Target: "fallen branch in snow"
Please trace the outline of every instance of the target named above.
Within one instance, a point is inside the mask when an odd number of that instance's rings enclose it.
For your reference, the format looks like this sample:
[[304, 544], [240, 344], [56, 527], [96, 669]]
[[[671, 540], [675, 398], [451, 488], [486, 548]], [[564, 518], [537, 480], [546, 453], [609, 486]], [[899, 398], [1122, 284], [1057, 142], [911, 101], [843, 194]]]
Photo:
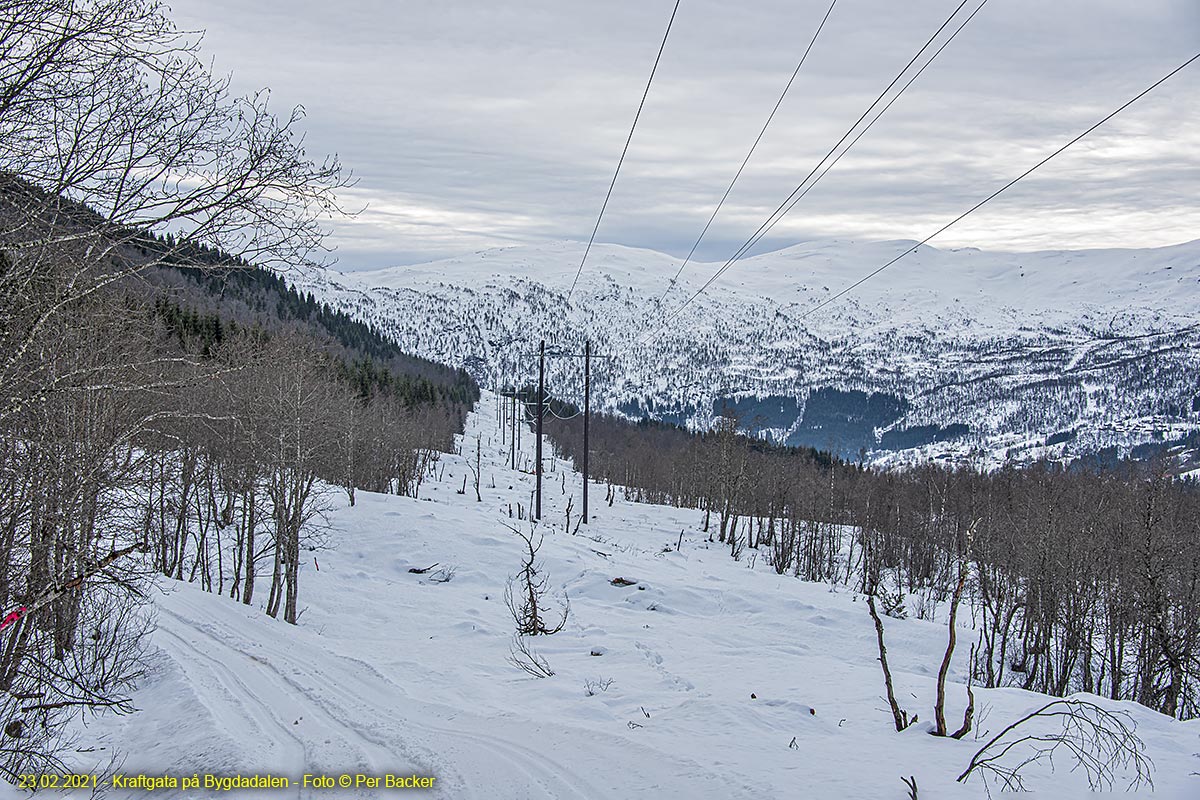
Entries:
[[537, 678], [547, 678], [555, 674], [544, 657], [530, 649], [529, 645], [525, 638], [518, 634], [513, 636], [513, 641], [510, 647], [509, 663]]
[[456, 566], [448, 566], [450, 567], [443, 568], [429, 578], [432, 583], [448, 583], [453, 579], [456, 573]]
[[407, 571], [412, 574], [425, 574], [434, 568], [438, 566], [440, 562], [437, 562], [425, 568], [411, 568]]
[[[1153, 789], [1151, 774], [1154, 765], [1145, 754], [1145, 745], [1135, 733], [1136, 726], [1126, 712], [1110, 712], [1092, 703], [1075, 699], [1060, 699], [1045, 705], [1006, 727], [976, 752], [967, 768], [956, 780], [962, 784], [972, 773], [991, 774], [1000, 781], [1002, 790], [1025, 791], [1021, 769], [1044, 758], [1052, 764], [1058, 750], [1066, 750], [1082, 769], [1093, 791], [1112, 788], [1118, 768], [1131, 769], [1134, 775], [1127, 788], [1133, 790], [1144, 784]], [[1023, 726], [1045, 720], [1057, 722], [1061, 729], [1050, 732], [1035, 730], [1005, 741], [1005, 737]], [[1004, 763], [1012, 753], [1013, 766]]]
[[128, 700], [90, 700], [68, 701], [62, 701], [50, 703], [36, 704], [21, 707], [21, 712], [27, 712], [35, 710], [51, 710], [77, 706], [85, 706], [89, 708], [108, 707], [113, 707], [122, 706], [128, 703]]

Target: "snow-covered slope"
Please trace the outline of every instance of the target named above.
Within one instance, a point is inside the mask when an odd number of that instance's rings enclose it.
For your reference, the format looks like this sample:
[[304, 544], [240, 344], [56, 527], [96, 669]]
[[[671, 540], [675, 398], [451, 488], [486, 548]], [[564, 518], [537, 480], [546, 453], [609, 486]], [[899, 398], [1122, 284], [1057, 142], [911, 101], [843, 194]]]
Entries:
[[[532, 477], [508, 468], [488, 397], [468, 421], [467, 453], [479, 437], [483, 456], [482, 502], [457, 493], [467, 466], [463, 457], [446, 455], [419, 500], [361, 493], [353, 509], [337, 494], [324, 549], [303, 553], [299, 626], [268, 619], [260, 610], [165, 579], [154, 602], [159, 625], [152, 639], [153, 674], [136, 696], [138, 714], [104, 719], [79, 732], [80, 760], [120, 749], [126, 775], [271, 774], [297, 780], [309, 774], [429, 775], [437, 778], [430, 796], [450, 798], [827, 798], [841, 800], [907, 797], [901, 776], [915, 776], [922, 797], [981, 798], [987, 795], [980, 781], [954, 782], [985, 739], [948, 740], [927, 736], [937, 663], [946, 644], [944, 621], [887, 620], [888, 648], [900, 700], [923, 721], [898, 735], [887, 710], [871, 620], [855, 595], [777, 574], [751, 550], [738, 562], [699, 532], [700, 513], [617, 501], [609, 508], [595, 486], [592, 522], [573, 535], [565, 530], [567, 502], [579, 507], [578, 475], [559, 460], [548, 475], [541, 559], [553, 590], [568, 593], [572, 611], [565, 631], [532, 641], [556, 674], [535, 680], [507, 663], [513, 623], [503, 599], [505, 579], [520, 566], [520, 539], [505, 526], [526, 526], [508, 512], [529, 505]], [[1092, 700], [1133, 715], [1155, 765], [1155, 797], [1182, 800], [1200, 793], [1200, 726], [1173, 721], [1137, 705]], [[1014, 689], [977, 690], [979, 735], [992, 736], [1048, 698]], [[1054, 772], [1043, 763], [1025, 772], [1029, 787], [1055, 798], [1090, 797], [1083, 776], [1062, 759]], [[966, 649], [961, 647], [951, 674], [949, 716], [962, 715]], [[327, 797], [330, 791], [293, 787], [287, 791], [229, 793], [238, 797]], [[336, 797], [394, 797], [382, 789], [350, 788]], [[215, 793], [159, 791], [154, 797], [210, 797]], [[441, 567], [454, 573], [447, 583], [430, 580]], [[440, 565], [421, 576], [408, 570]]]
[[[595, 384], [599, 405], [704, 425], [727, 403], [738, 401], [744, 424], [792, 443], [831, 447], [848, 455], [874, 450], [879, 461], [915, 456], [995, 462], [1006, 457], [1063, 456], [1179, 438], [1200, 427], [1200, 241], [1160, 249], [986, 253], [974, 249], [942, 250], [905, 241], [862, 242], [814, 241], [737, 263], [676, 317], [670, 314], [716, 272], [719, 264], [689, 264], [677, 285], [669, 285], [681, 262], [661, 253], [609, 245], [595, 245], [575, 291], [570, 293], [583, 245], [571, 242], [512, 247], [421, 265], [361, 273], [328, 272], [306, 279], [305, 288], [378, 327], [415, 353], [467, 368], [488, 388], [523, 382], [536, 375], [536, 341], [578, 353], [587, 338], [609, 359], [596, 363]], [[578, 361], [551, 359], [550, 386], [557, 395], [578, 400], [582, 381]], [[903, 258], [846, 297], [818, 310], [818, 305], [866, 274], [907, 252]], [[866, 399], [843, 392], [887, 394], [886, 415], [853, 410]]]
[[[1094, 318], [1113, 325], [1113, 315], [1150, 313], [1140, 321], [1147, 326], [1180, 313], [1193, 321], [1200, 292], [1200, 241], [1150, 250], [1047, 251], [1028, 253], [986, 253], [974, 248], [943, 250], [905, 240], [878, 242], [820, 240], [741, 260], [713, 282], [710, 294], [721, 301], [733, 296], [808, 307], [902, 254], [904, 258], [855, 290], [843, 303], [858, 310], [858, 314], [832, 309], [811, 319], [813, 329], [828, 333], [848, 322], [859, 328], [882, 325], [897, 328], [936, 323], [991, 327], [1007, 330], [1032, 317], [1053, 325]], [[360, 286], [402, 289], [532, 282], [560, 291], [569, 288], [577, 272], [583, 246], [575, 241], [484, 250], [467, 256], [422, 264], [342, 275]], [[672, 256], [644, 249], [594, 244], [579, 283], [580, 306], [600, 299], [606, 282], [656, 298], [666, 291], [681, 262]], [[722, 264], [690, 262], [665, 300], [670, 310], [713, 275]]]

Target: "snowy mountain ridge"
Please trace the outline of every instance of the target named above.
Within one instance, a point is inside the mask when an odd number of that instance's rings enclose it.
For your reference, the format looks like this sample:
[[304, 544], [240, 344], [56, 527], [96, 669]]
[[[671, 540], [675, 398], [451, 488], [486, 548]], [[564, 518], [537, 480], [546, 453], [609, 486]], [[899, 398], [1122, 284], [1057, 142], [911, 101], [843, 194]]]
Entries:
[[[613, 245], [595, 245], [569, 301], [567, 295], [583, 253], [583, 243], [561, 242], [500, 248], [430, 263], [359, 273], [326, 272], [301, 282], [301, 287], [375, 326], [414, 353], [469, 369], [486, 388], [517, 384], [537, 376], [533, 353], [541, 337], [560, 349], [578, 352], [587, 338], [609, 359], [594, 365], [594, 393], [600, 407], [704, 426], [725, 407], [739, 414], [745, 427], [788, 443], [824, 447], [886, 463], [924, 458], [988, 463], [1045, 455], [1065, 458], [1115, 447], [1122, 453], [1141, 443], [1181, 439], [1200, 428], [1200, 347], [1200, 241], [1155, 249], [987, 253], [971, 248], [944, 250], [907, 241], [867, 242], [825, 239], [739, 261], [675, 317], [668, 316], [722, 265], [692, 262], [672, 286], [681, 259], [661, 253]], [[582, 395], [578, 364], [551, 359], [550, 391], [573, 401]], [[858, 279], [903, 254], [899, 261], [836, 302], [816, 307]]]

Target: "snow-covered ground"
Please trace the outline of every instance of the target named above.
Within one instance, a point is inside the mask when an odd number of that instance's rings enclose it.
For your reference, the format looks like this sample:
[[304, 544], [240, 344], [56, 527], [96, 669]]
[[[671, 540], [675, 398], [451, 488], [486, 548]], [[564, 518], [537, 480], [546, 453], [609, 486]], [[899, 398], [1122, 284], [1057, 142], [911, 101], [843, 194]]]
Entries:
[[[159, 626], [152, 636], [152, 674], [135, 696], [138, 714], [101, 719], [80, 731], [79, 747], [123, 752], [125, 775], [274, 774], [297, 780], [306, 774], [434, 775], [432, 796], [451, 798], [906, 798], [901, 776], [915, 776], [923, 799], [986, 797], [981, 781], [954, 782], [985, 739], [1048, 699], [1015, 689], [977, 691], [977, 733], [957, 741], [929, 736], [935, 675], [947, 634], [943, 622], [887, 620], [888, 649], [899, 699], [921, 722], [896, 734], [885, 699], [871, 620], [860, 597], [773, 573], [762, 555], [749, 551], [737, 562], [699, 531], [700, 512], [605, 500], [603, 487], [592, 488], [592, 521], [575, 536], [563, 529], [569, 496], [578, 510], [578, 475], [558, 460], [546, 477], [542, 561], [554, 589], [569, 594], [571, 614], [565, 631], [531, 641], [556, 674], [537, 680], [507, 663], [514, 624], [504, 602], [505, 581], [520, 567], [520, 539], [505, 525], [524, 526], [508, 512], [529, 503], [533, 476], [508, 469], [491, 399], [485, 397], [470, 418], [463, 451], [472, 454], [480, 436], [483, 458], [482, 503], [461, 490], [467, 460], [448, 454], [417, 499], [361, 493], [354, 508], [337, 494], [326, 549], [303, 554], [299, 626], [270, 619], [263, 612], [167, 579], [153, 601]], [[1134, 704], [1098, 702], [1131, 714], [1154, 762], [1155, 798], [1197, 798], [1200, 791], [1200, 722], [1178, 723]], [[1027, 784], [1045, 798], [1087, 797], [1087, 782], [1068, 759], [1028, 767]], [[947, 703], [951, 728], [962, 718], [967, 630], [962, 630]], [[230, 797], [327, 797], [331, 791], [295, 787], [288, 790], [223, 792]], [[407, 570], [434, 564], [453, 569], [452, 581], [439, 583]], [[333, 790], [333, 797], [391, 796], [395, 790]], [[159, 791], [153, 797], [210, 797], [213, 791]], [[618, 576], [636, 585], [613, 586]]]

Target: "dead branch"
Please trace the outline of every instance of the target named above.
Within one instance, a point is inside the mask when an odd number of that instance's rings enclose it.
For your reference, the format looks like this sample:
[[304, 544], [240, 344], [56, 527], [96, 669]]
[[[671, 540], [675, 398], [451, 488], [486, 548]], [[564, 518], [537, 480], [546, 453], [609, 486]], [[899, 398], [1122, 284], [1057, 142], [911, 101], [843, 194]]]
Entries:
[[531, 649], [526, 638], [517, 633], [513, 638], [508, 659], [509, 663], [537, 678], [545, 678], [553, 676], [555, 672], [550, 667], [547, 660], [542, 656]]
[[[973, 773], [992, 776], [1000, 782], [1002, 790], [1024, 791], [1025, 787], [1022, 769], [1031, 764], [1044, 760], [1052, 762], [1056, 754], [1065, 750], [1083, 772], [1092, 791], [1112, 789], [1119, 769], [1134, 772], [1127, 787], [1130, 791], [1144, 785], [1152, 788], [1152, 763], [1145, 753], [1145, 745], [1135, 733], [1136, 725], [1127, 713], [1108, 711], [1092, 703], [1076, 699], [1061, 699], [1047, 704], [1007, 726], [975, 753], [970, 763], [957, 780], [964, 783]], [[1038, 723], [1048, 721], [1060, 726], [1057, 731], [1039, 728]]]

